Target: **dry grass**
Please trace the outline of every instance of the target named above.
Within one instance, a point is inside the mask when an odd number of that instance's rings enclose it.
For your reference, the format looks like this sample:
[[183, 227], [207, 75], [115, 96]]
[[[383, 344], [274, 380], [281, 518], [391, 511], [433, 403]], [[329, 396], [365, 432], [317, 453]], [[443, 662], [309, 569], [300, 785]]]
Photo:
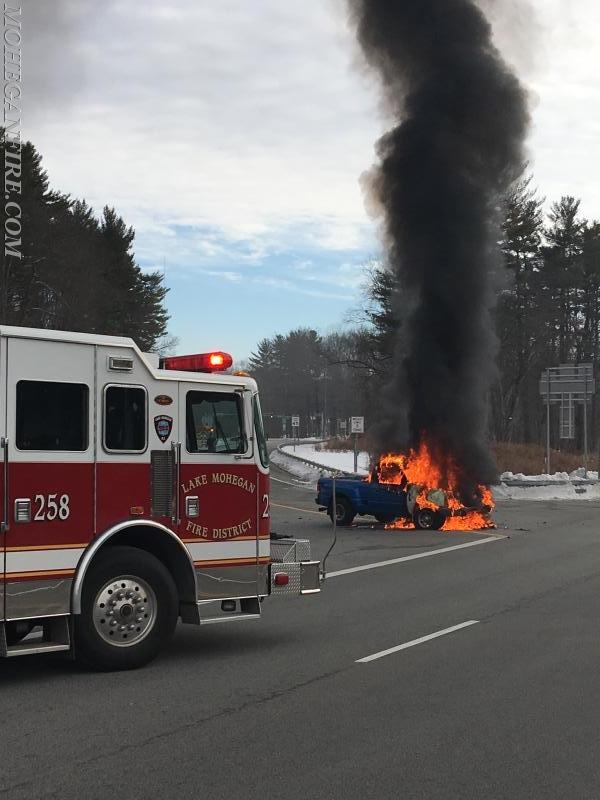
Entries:
[[[524, 444], [504, 442], [498, 442], [491, 447], [500, 473], [510, 471], [514, 473], [537, 474], [545, 472], [545, 446], [536, 444]], [[551, 449], [551, 472], [571, 472], [576, 469], [583, 466], [583, 454], [562, 451]], [[354, 446], [353, 437], [348, 437], [344, 439], [332, 439], [319, 446], [330, 451], [352, 451]], [[598, 455], [595, 453], [588, 456], [588, 470], [598, 470]], [[368, 436], [358, 436], [358, 449], [369, 451]]]
[[[345, 438], [334, 438], [327, 441], [318, 446], [321, 449], [338, 452], [343, 451], [353, 451], [354, 447], [354, 436], [349, 436]], [[370, 449], [367, 435], [358, 435], [358, 451], [369, 451]]]
[[[500, 472], [510, 471], [514, 473], [539, 474], [546, 471], [545, 460], [546, 451], [544, 446], [536, 444], [523, 444], [503, 442], [498, 442], [492, 448]], [[583, 466], [583, 454], [562, 451], [551, 449], [550, 457], [552, 473], [557, 472], [570, 472]], [[588, 459], [588, 470], [598, 470], [598, 459], [597, 454], [589, 454]]]

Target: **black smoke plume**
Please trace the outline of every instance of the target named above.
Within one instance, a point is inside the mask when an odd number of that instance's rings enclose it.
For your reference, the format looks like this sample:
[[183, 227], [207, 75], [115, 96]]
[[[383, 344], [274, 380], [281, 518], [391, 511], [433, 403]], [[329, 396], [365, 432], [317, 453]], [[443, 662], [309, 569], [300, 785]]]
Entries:
[[399, 330], [390, 379], [384, 391], [381, 419], [373, 431], [378, 452], [402, 452], [426, 442], [443, 474], [448, 477], [451, 463], [458, 467], [459, 492], [464, 503], [476, 499], [478, 483], [490, 485], [497, 473], [486, 442], [488, 392], [494, 376], [496, 342], [490, 315], [495, 290], [493, 277], [498, 265], [499, 216], [505, 191], [524, 169], [523, 143], [529, 121], [525, 91], [492, 43], [492, 30], [481, 9], [471, 0], [347, 0], [363, 53], [382, 81], [387, 109], [398, 123], [377, 142], [378, 162], [369, 175], [369, 192], [383, 216], [388, 265], [397, 283]]

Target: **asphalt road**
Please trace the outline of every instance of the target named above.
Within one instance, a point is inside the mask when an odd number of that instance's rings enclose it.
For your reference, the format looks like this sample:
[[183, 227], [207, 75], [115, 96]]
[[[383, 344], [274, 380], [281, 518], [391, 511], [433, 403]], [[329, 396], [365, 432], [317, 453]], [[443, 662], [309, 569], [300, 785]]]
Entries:
[[[84, 672], [60, 655], [0, 661], [0, 796], [11, 798], [150, 798], [228, 798], [596, 798], [600, 797], [600, 744], [598, 734], [600, 703], [600, 503], [508, 503], [499, 506], [495, 535], [387, 531], [365, 519], [342, 534], [328, 566], [331, 575], [322, 594], [298, 600], [267, 600], [261, 621], [201, 628], [180, 625], [169, 651], [144, 670], [130, 673], [98, 674]], [[326, 552], [332, 534], [328, 520], [316, 511], [311, 490], [298, 486], [285, 474], [274, 468], [272, 498], [273, 530], [310, 538], [317, 556]], [[475, 623], [364, 663], [358, 660], [468, 622]], [[339, 572], [384, 561], [396, 563], [359, 571]]]

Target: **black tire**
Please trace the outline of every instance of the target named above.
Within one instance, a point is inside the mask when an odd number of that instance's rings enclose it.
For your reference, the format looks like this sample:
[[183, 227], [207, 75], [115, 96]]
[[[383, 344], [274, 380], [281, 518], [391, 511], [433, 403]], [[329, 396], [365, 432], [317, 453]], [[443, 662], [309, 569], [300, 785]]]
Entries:
[[439, 530], [443, 526], [445, 519], [443, 515], [431, 509], [425, 508], [415, 508], [413, 515], [413, 521], [417, 529], [424, 530]]
[[105, 671], [135, 669], [151, 661], [171, 638], [178, 619], [178, 598], [176, 586], [168, 570], [156, 557], [140, 549], [126, 546], [114, 546], [99, 552], [85, 577], [82, 595], [82, 614], [74, 616], [75, 653], [78, 660], [93, 668]]
[[[355, 512], [349, 500], [341, 495], [336, 498], [336, 524], [342, 526], [350, 526], [355, 516]], [[333, 508], [331, 502], [328, 509], [328, 514], [333, 524]]]
[[378, 516], [376, 513], [375, 518], [378, 522], [388, 524], [394, 522], [397, 517], [394, 515], [383, 515], [379, 514]]

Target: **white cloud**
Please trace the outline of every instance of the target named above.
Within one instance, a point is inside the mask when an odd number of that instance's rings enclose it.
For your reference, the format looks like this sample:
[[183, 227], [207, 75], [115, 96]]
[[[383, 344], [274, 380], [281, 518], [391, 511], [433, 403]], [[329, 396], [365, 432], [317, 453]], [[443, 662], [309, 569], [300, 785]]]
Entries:
[[[226, 239], [248, 244], [240, 258], [250, 267], [294, 236], [328, 252], [372, 250], [373, 224], [366, 215], [358, 178], [373, 160], [373, 144], [386, 125], [381, 115], [376, 81], [355, 66], [360, 62], [351, 32], [346, 27], [343, 0], [307, 0], [301, 4], [269, 0], [221, 0], [213, 3], [112, 0], [64, 0], [51, 4], [25, 0], [29, 15], [28, 94], [24, 97], [26, 130], [42, 152], [53, 185], [87, 199], [98, 209], [108, 201], [137, 229], [139, 242], [161, 242], [168, 256], [178, 245], [176, 226], [203, 227], [194, 245], [204, 258], [223, 257]], [[595, 67], [600, 61], [600, 7], [592, 0], [581, 0], [571, 8], [562, 0], [535, 0], [536, 21], [523, 17], [524, 4], [506, 0], [480, 0], [492, 9], [498, 44], [519, 69], [536, 97], [530, 151], [536, 181], [550, 200], [568, 192], [583, 196], [583, 213], [600, 217], [600, 185], [595, 144], [600, 124], [600, 110]], [[211, 240], [205, 230], [218, 231]]]
[[[365, 221], [358, 177], [371, 152], [378, 125], [375, 115], [377, 98], [350, 68], [353, 44], [344, 34], [343, 18], [332, 4], [314, 2], [309, 9], [270, 0], [249, 4], [234, 0], [201, 4], [187, 0], [170, 7], [153, 0], [146, 3], [111, 2], [89, 6], [89, 20], [76, 18], [79, 60], [85, 60], [84, 81], [75, 80], [76, 102], [64, 105], [59, 114], [49, 112], [54, 102], [51, 91], [27, 115], [30, 134], [44, 155], [53, 183], [100, 206], [109, 198], [142, 232], [151, 217], [181, 224], [215, 226], [232, 237], [252, 239], [302, 218], [322, 221], [324, 247], [357, 246], [360, 238], [351, 230]], [[63, 76], [69, 48], [55, 49], [57, 80]], [[67, 87], [56, 87], [61, 99]]]

